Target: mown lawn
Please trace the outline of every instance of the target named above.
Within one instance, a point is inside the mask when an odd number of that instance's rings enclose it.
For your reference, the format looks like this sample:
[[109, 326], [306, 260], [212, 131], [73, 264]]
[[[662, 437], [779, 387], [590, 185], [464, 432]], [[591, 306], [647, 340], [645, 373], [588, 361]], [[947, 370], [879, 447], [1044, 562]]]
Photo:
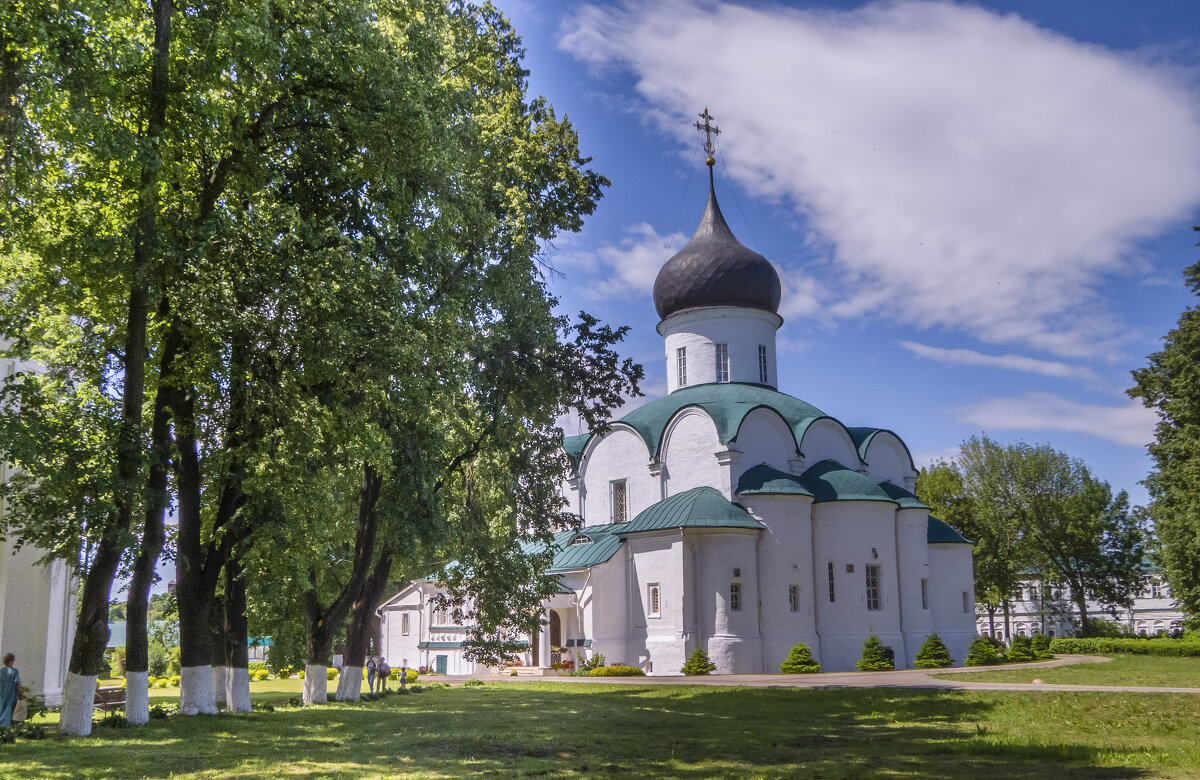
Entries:
[[1030, 683], [1035, 679], [1054, 684], [1171, 687], [1200, 687], [1200, 658], [1182, 658], [1116, 654], [1109, 662], [1045, 668], [1026, 668], [1016, 665], [1010, 669], [982, 672], [965, 672], [942, 676], [958, 680], [996, 682]]
[[[1200, 696], [1075, 693], [954, 692], [927, 690], [821, 690], [488, 682], [484, 687], [437, 689], [360, 704], [163, 720], [135, 729], [99, 729], [88, 739], [26, 741], [0, 746], [0, 775], [7, 778], [176, 777], [192, 778], [550, 776], [700, 777], [1125, 778], [1200, 778]], [[255, 700], [281, 702], [296, 693], [295, 681], [255, 683]]]

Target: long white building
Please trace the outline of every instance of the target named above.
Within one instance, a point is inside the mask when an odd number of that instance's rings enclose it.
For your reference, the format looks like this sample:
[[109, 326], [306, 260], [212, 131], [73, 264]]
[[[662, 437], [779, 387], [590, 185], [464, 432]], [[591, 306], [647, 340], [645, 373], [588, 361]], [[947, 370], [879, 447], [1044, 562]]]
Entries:
[[[960, 663], [976, 630], [971, 543], [936, 518], [912, 495], [917, 475], [907, 446], [887, 428], [848, 427], [814, 406], [777, 390], [776, 334], [781, 284], [772, 263], [736, 241], [721, 213], [711, 185], [709, 199], [695, 236], [660, 271], [653, 291], [665, 350], [669, 394], [629, 412], [606, 433], [573, 437], [564, 442], [575, 471], [562, 489], [583, 527], [557, 534], [552, 571], [562, 592], [545, 603], [544, 628], [523, 653], [523, 663], [540, 667], [601, 652], [609, 662], [638, 666], [650, 674], [677, 674], [692, 650], [705, 648], [720, 673], [776, 672], [794, 643], [807, 642], [826, 671], [852, 670], [868, 634], [877, 634], [894, 653], [897, 668], [909, 667], [924, 638], [936, 631]], [[475, 667], [461, 656], [465, 630], [431, 607], [438, 582], [423, 579], [410, 584], [381, 607], [384, 650], [391, 665], [428, 666], [451, 673], [473, 673]]]

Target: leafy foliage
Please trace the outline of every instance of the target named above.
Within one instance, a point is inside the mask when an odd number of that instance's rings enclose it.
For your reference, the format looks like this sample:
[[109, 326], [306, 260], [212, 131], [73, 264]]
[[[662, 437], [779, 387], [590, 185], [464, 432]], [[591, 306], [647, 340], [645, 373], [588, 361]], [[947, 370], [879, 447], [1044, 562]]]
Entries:
[[1033, 651], [1030, 638], [1022, 635], [1012, 636], [1006, 655], [1006, 660], [1011, 663], [1021, 663], [1030, 662], [1035, 660], [1035, 655]]
[[701, 648], [697, 648], [688, 658], [681, 669], [682, 673], [687, 676], [702, 675], [707, 675], [716, 670], [716, 665], [711, 662], [707, 653]]
[[1053, 654], [1104, 654], [1119, 653], [1139, 655], [1186, 657], [1200, 657], [1200, 640], [1192, 638], [1176, 639], [1164, 637], [1148, 638], [1074, 638], [1064, 637], [1051, 640], [1049, 648]]
[[645, 672], [639, 668], [623, 665], [611, 665], [607, 666], [602, 666], [591, 669], [588, 676], [599, 677], [614, 677], [645, 676]]
[[981, 666], [997, 664], [1001, 661], [996, 644], [987, 637], [978, 636], [969, 643], [967, 655], [964, 661], [964, 666]]
[[1036, 633], [1031, 640], [1031, 647], [1035, 660], [1039, 661], [1052, 659], [1053, 655], [1050, 650], [1051, 644], [1050, 638], [1046, 634]]
[[818, 673], [821, 669], [821, 665], [815, 660], [807, 643], [799, 642], [792, 647], [787, 657], [781, 664], [780, 669], [783, 674], [795, 674]]
[[921, 669], [950, 667], [954, 665], [954, 660], [951, 656], [947, 647], [937, 634], [933, 633], [928, 636], [914, 658], [914, 666]]
[[856, 663], [856, 668], [860, 671], [884, 671], [894, 669], [894, 664], [891, 658], [887, 655], [885, 647], [877, 635], [870, 634], [864, 642], [861, 658]]

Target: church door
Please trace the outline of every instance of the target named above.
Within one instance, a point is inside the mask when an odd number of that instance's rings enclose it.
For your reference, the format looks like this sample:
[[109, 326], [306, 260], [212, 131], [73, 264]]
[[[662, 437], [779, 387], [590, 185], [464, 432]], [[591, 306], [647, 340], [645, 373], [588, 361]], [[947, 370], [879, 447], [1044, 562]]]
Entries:
[[[552, 648], [562, 647], [562, 635], [561, 618], [556, 610], [550, 610], [549, 619], [550, 644]], [[552, 650], [551, 655], [551, 665], [561, 663], [561, 653]]]

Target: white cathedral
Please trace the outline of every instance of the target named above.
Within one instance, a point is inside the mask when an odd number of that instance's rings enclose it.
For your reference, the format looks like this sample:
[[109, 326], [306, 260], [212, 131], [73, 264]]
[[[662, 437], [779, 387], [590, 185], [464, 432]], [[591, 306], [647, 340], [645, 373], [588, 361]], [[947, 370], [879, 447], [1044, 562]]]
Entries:
[[[976, 630], [971, 543], [938, 519], [914, 495], [916, 473], [909, 450], [896, 434], [883, 428], [849, 427], [818, 409], [777, 389], [776, 336], [781, 285], [772, 263], [736, 240], [720, 212], [713, 187], [711, 153], [709, 201], [699, 226], [687, 245], [661, 268], [654, 285], [654, 299], [664, 340], [669, 394], [629, 412], [606, 433], [570, 437], [563, 443], [575, 469], [561, 491], [584, 522], [579, 530], [559, 532], [550, 573], [558, 578], [560, 592], [545, 603], [543, 628], [520, 660], [537, 669], [602, 653], [608, 662], [633, 665], [652, 675], [676, 675], [695, 648], [705, 649], [720, 673], [775, 673], [795, 643], [806, 642], [826, 671], [853, 670], [867, 636], [874, 633], [893, 651], [896, 668], [908, 668], [927, 635], [937, 632], [960, 665]], [[440, 589], [436, 579], [416, 580], [381, 606], [383, 651], [392, 666], [428, 666], [444, 674], [481, 672], [461, 654], [465, 631], [429, 600]]]

